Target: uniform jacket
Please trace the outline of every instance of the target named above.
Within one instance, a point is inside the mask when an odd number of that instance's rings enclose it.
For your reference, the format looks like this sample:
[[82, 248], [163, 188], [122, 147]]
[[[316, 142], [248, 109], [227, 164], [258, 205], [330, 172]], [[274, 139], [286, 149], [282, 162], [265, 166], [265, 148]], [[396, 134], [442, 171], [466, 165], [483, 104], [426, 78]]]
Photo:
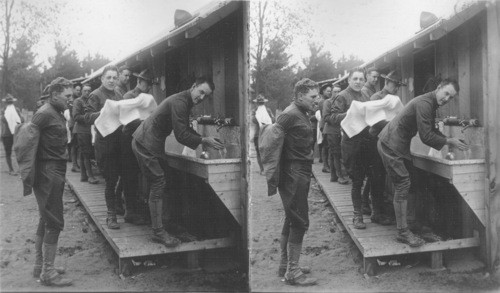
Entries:
[[374, 94], [376, 93], [376, 88], [373, 86], [368, 82], [367, 81], [361, 90], [361, 95], [362, 93], [363, 97], [365, 100], [366, 101], [370, 100], [370, 97]]
[[136, 130], [133, 135], [136, 140], [140, 144], [153, 154], [161, 157], [165, 155], [165, 139], [173, 131], [178, 142], [192, 149], [196, 149], [202, 140], [201, 136], [189, 126], [189, 115], [194, 105], [189, 90], [187, 90], [170, 96], [161, 103], [158, 107]]
[[23, 195], [26, 196], [31, 194], [35, 179], [35, 175], [36, 159], [40, 136], [40, 132], [38, 126], [30, 122], [21, 124], [16, 128], [14, 144], [13, 148], [16, 155], [17, 162], [19, 167], [19, 171], [23, 185]]
[[268, 125], [263, 125], [260, 130], [259, 139], [259, 150], [268, 186], [268, 196], [271, 196], [277, 193], [277, 188], [279, 184], [280, 172], [280, 166], [285, 133], [281, 125], [275, 123]]
[[410, 151], [410, 146], [411, 140], [418, 132], [419, 136], [423, 143], [435, 149], [440, 150], [446, 143], [446, 137], [435, 128], [436, 111], [439, 106], [437, 102], [435, 92], [430, 92], [412, 99], [396, 117], [388, 123], [386, 127], [379, 133], [379, 139], [384, 145], [392, 150], [397, 154], [411, 160]]
[[89, 97], [85, 98], [83, 96], [76, 99], [73, 104], [72, 115], [73, 119], [75, 123], [73, 130], [74, 133], [89, 134], [91, 133], [91, 125], [86, 123], [84, 118], [85, 112], [85, 108], [88, 103]]
[[94, 124], [95, 121], [99, 115], [99, 112], [103, 107], [107, 98], [115, 101], [122, 100], [122, 96], [117, 92], [113, 90], [109, 90], [102, 85], [92, 92], [89, 97], [88, 103], [85, 109], [85, 122], [90, 125]]

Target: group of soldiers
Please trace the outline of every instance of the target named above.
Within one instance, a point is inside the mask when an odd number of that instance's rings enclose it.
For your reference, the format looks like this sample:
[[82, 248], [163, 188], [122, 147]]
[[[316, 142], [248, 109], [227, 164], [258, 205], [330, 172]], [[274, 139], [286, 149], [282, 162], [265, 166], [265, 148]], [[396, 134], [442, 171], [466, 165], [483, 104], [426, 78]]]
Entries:
[[[91, 184], [99, 183], [93, 173], [91, 159], [95, 157], [99, 170], [105, 181], [105, 199], [107, 210], [106, 224], [108, 229], [120, 229], [117, 219], [118, 205], [121, 199], [118, 181], [121, 182], [125, 203], [124, 218], [126, 222], [138, 225], [148, 224], [148, 208], [152, 232], [151, 241], [170, 247], [178, 246], [182, 242], [165, 230], [163, 222], [163, 204], [166, 187], [165, 171], [167, 167], [165, 159], [165, 139], [172, 131], [180, 143], [195, 150], [201, 143], [206, 148], [223, 149], [224, 145], [213, 137], [202, 137], [189, 126], [189, 115], [192, 108], [211, 95], [215, 89], [213, 81], [207, 77], [198, 77], [191, 88], [168, 97], [153, 110], [145, 120], [138, 119], [119, 127], [109, 135], [102, 135], [99, 130], [93, 126], [107, 100], [118, 101], [135, 98], [148, 93], [152, 87], [154, 79], [147, 69], [133, 75], [137, 77], [137, 86], [133, 89], [128, 91], [131, 70], [124, 66], [118, 68], [112, 64], [104, 68], [101, 77], [101, 85], [94, 90], [87, 84], [75, 85], [66, 78], [58, 77], [47, 86], [30, 123], [24, 124], [16, 134], [21, 142], [32, 141], [31, 133], [38, 133], [33, 165], [19, 163], [25, 158], [32, 143], [25, 143], [19, 147], [20, 151], [16, 155], [20, 166], [34, 166], [34, 180], [32, 186], [38, 204], [40, 216], [35, 245], [36, 260], [33, 276], [40, 278], [42, 284], [49, 286], [67, 286], [72, 284], [72, 280], [61, 277], [65, 269], [55, 267], [54, 263], [59, 235], [64, 226], [62, 197], [64, 188], [67, 162], [71, 151], [72, 172], [81, 172], [81, 181]], [[148, 205], [142, 204], [138, 192], [140, 177], [148, 187]], [[22, 177], [24, 183], [29, 183], [29, 178]]]
[[[389, 95], [396, 95], [400, 87], [405, 86], [396, 70], [384, 75], [375, 70], [354, 69], [348, 74], [348, 87], [341, 92], [339, 87], [327, 85], [320, 87], [317, 83], [309, 79], [303, 79], [295, 84], [293, 102], [277, 117], [273, 127], [264, 128], [260, 135], [266, 139], [261, 141], [260, 151], [275, 147], [278, 140], [282, 142], [279, 166], [279, 178], [277, 186], [285, 212], [285, 219], [281, 234], [281, 257], [278, 273], [288, 284], [303, 286], [316, 284], [317, 280], [306, 275], [310, 272], [310, 268], [299, 267], [299, 260], [304, 235], [309, 226], [307, 199], [308, 195], [314, 158], [314, 149], [315, 135], [319, 132], [318, 138], [322, 139], [322, 160], [324, 164], [323, 172], [331, 172], [331, 181], [349, 185], [346, 175], [352, 182], [351, 196], [354, 209], [353, 225], [355, 229], [367, 229], [363, 219], [363, 209], [362, 188], [366, 180], [365, 186], [371, 196], [371, 222], [390, 226], [391, 220], [383, 208], [385, 181], [385, 175], [389, 176], [394, 186], [395, 193], [393, 198], [394, 214], [398, 231], [395, 239], [412, 247], [422, 246], [426, 242], [408, 229], [407, 220], [407, 200], [410, 184], [409, 168], [411, 167], [410, 144], [412, 138], [418, 133], [423, 143], [440, 150], [445, 144], [463, 151], [469, 147], [459, 139], [445, 137], [435, 126], [436, 110], [458, 96], [459, 88], [457, 81], [445, 79], [432, 91], [414, 98], [399, 111], [391, 121], [381, 120], [352, 136], [347, 135], [345, 130], [341, 125], [353, 101], [364, 102], [380, 100]], [[380, 77], [384, 78], [384, 86], [379, 92], [375, 91]], [[270, 176], [266, 170], [268, 186], [275, 184], [275, 178]], [[312, 118], [312, 113], [317, 113], [320, 108], [322, 114]], [[315, 129], [314, 120], [319, 121]]]

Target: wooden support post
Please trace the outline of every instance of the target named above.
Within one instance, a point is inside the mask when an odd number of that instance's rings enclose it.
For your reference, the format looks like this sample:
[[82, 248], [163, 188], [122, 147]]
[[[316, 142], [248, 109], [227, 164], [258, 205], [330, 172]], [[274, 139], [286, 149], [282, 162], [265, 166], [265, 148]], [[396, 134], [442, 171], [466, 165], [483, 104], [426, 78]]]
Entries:
[[131, 275], [133, 270], [133, 264], [131, 259], [129, 258], [119, 258], [119, 275], [122, 275], [126, 277]]
[[443, 255], [442, 251], [433, 251], [435, 252], [431, 252], [431, 268], [435, 270], [438, 270], [443, 269]]
[[375, 276], [376, 274], [377, 265], [376, 258], [372, 257], [366, 258], [364, 256], [363, 261], [364, 269], [364, 273], [368, 275], [369, 276]]
[[500, 165], [498, 161], [498, 149], [500, 142], [500, 135], [498, 131], [500, 108], [500, 104], [498, 100], [500, 93], [499, 78], [500, 80], [500, 54], [498, 49], [500, 42], [500, 28], [498, 24], [500, 13], [500, 5], [497, 1], [487, 2], [487, 18], [486, 23], [487, 39], [487, 75], [482, 78], [486, 80], [486, 84], [483, 107], [484, 112], [485, 138], [485, 159], [487, 168], [486, 173], [487, 177], [485, 181], [486, 221], [486, 239], [487, 261], [488, 268], [493, 269], [496, 262], [500, 260], [500, 236], [498, 232], [500, 228], [500, 189], [498, 185], [498, 176], [500, 173]]
[[200, 251], [189, 251], [186, 256], [187, 260], [187, 268], [192, 270], [196, 270], [200, 269], [199, 263], [199, 259]]

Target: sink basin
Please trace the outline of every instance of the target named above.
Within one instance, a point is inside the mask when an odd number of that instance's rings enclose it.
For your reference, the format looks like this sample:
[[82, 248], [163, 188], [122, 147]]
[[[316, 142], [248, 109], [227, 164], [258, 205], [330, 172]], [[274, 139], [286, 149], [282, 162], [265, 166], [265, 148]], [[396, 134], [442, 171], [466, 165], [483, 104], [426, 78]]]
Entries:
[[[478, 144], [482, 140], [473, 140], [477, 144], [469, 144], [470, 150], [466, 151], [454, 150], [450, 150], [447, 145], [440, 151], [435, 150], [422, 143], [418, 136], [412, 140], [411, 147], [413, 165], [417, 168], [445, 178], [451, 183], [483, 224], [485, 224], [485, 204], [484, 200], [485, 184], [485, 156], [484, 147]], [[448, 153], [453, 153], [453, 160], [446, 159]]]
[[[206, 149], [210, 161], [218, 159], [237, 159], [241, 158], [240, 127], [238, 126], [225, 126], [219, 129], [218, 129], [217, 125], [197, 125], [197, 132], [204, 137], [211, 136], [219, 139], [225, 145], [225, 149], [219, 151], [211, 148]], [[165, 151], [167, 154], [182, 155], [182, 156], [199, 158], [203, 150], [201, 145], [194, 151], [177, 142], [177, 141], [173, 133], [166, 138], [165, 147]]]
[[[238, 223], [243, 224], [241, 204], [240, 188], [241, 184], [241, 157], [240, 130], [238, 126], [227, 126], [217, 129], [217, 125], [198, 125], [197, 132], [204, 136], [211, 136], [219, 139], [225, 144], [225, 150], [219, 151], [212, 149], [207, 150], [210, 159], [204, 159], [200, 158], [202, 150], [201, 144], [196, 150], [192, 150], [180, 144], [175, 138], [173, 134], [167, 137], [165, 144], [166, 161], [171, 168], [197, 176], [204, 179], [223, 203]], [[185, 154], [190, 152], [190, 156]]]

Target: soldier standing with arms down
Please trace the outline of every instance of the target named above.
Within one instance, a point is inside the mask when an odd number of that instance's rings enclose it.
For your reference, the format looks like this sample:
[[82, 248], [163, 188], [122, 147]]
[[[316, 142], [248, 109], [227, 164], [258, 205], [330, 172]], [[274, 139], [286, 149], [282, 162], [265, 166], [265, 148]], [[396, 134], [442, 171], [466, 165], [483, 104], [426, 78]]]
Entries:
[[312, 126], [307, 114], [315, 109], [314, 103], [318, 95], [318, 84], [309, 79], [303, 79], [296, 83], [294, 90], [294, 100], [275, 121], [285, 132], [281, 158], [280, 178], [278, 188], [283, 204], [285, 212], [285, 219], [282, 230], [280, 243], [281, 251], [281, 260], [278, 275], [283, 276], [288, 284], [304, 286], [316, 284], [317, 280], [306, 276], [299, 266], [299, 262], [304, 235], [309, 228], [308, 201], [313, 159], [313, 150], [310, 146], [313, 140]]
[[[109, 229], [119, 229], [116, 216], [117, 212], [116, 207], [116, 196], [115, 189], [118, 179], [118, 175], [120, 168], [120, 135], [122, 131], [122, 127], [118, 127], [114, 132], [104, 137], [100, 133], [96, 128], [95, 148], [96, 158], [99, 166], [103, 171], [103, 175], [106, 184], [105, 191], [105, 197], [107, 209], [107, 215], [106, 224]], [[92, 125], [99, 116], [102, 109], [107, 99], [118, 101], [123, 97], [115, 91], [115, 86], [118, 80], [118, 70], [116, 66], [111, 65], [104, 68], [101, 78], [102, 85], [90, 94], [89, 101], [85, 113], [85, 121], [88, 125]]]
[[36, 260], [33, 274], [36, 277], [40, 276], [41, 283], [48, 286], [67, 286], [72, 284], [71, 280], [62, 278], [60, 274], [64, 270], [55, 268], [54, 263], [56, 255], [59, 236], [64, 227], [63, 208], [62, 198], [64, 190], [68, 154], [66, 146], [67, 140], [66, 122], [63, 113], [67, 106], [67, 102], [73, 94], [72, 83], [67, 79], [60, 77], [52, 81], [50, 85], [48, 101], [35, 113], [31, 122], [38, 127], [40, 135], [36, 157], [35, 178], [33, 189], [38, 205], [40, 215], [35, 242]]

